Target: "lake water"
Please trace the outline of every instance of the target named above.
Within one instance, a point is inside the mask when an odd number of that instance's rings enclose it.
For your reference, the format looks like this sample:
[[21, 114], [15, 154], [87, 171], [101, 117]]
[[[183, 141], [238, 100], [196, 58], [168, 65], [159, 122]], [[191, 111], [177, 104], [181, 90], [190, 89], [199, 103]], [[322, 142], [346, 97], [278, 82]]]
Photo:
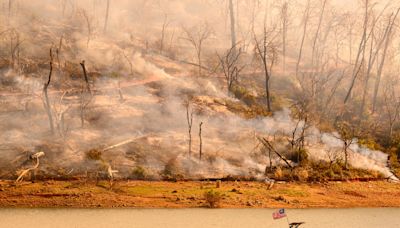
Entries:
[[[11, 228], [29, 227], [34, 228], [38, 227], [43, 228], [68, 228], [81, 227], [85, 228], [122, 227], [132, 228], [143, 227], [171, 228], [186, 227], [226, 227], [231, 228], [270, 227], [288, 227], [286, 218], [279, 220], [272, 220], [272, 209], [161, 209], [0, 209], [0, 227]], [[360, 227], [378, 227], [383, 228], [400, 227], [400, 209], [388, 208], [372, 208], [363, 209], [287, 209], [288, 218], [292, 222], [296, 222], [303, 221], [307, 223], [301, 227], [307, 228], [316, 227], [320, 228], [325, 227], [349, 227], [353, 228]]]

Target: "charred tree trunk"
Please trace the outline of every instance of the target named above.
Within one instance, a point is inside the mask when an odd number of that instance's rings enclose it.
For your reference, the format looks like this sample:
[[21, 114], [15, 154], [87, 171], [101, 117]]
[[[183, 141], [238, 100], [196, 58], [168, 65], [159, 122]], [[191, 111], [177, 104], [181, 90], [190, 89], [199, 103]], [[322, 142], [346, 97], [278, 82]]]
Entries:
[[13, 0], [9, 0], [8, 3], [8, 25], [12, 24], [11, 23], [12, 12]]
[[288, 166], [288, 167], [292, 169], [293, 167], [285, 157], [275, 150], [275, 149], [272, 145], [267, 139], [263, 138], [259, 138], [260, 142], [268, 149], [272, 151], [276, 154], [277, 154], [279, 158], [285, 162]]
[[390, 26], [387, 36], [386, 35], [385, 46], [382, 55], [382, 59], [379, 66], [377, 74], [377, 78], [375, 84], [373, 96], [373, 103], [372, 112], [374, 113], [376, 110], [376, 105], [378, 93], [382, 76], [383, 68], [385, 63], [387, 50], [388, 50], [389, 44], [391, 40], [392, 32], [394, 24], [398, 15], [400, 11], [400, 8], [398, 8], [398, 9], [392, 20], [392, 21], [389, 26]]
[[[385, 40], [385, 36], [387, 35], [388, 27], [385, 32], [385, 34], [381, 41], [378, 45], [375, 51], [375, 53], [373, 53], [373, 46], [374, 44], [373, 39], [371, 40], [370, 49], [369, 58], [366, 75], [363, 88], [363, 92], [360, 110], [359, 116], [360, 120], [363, 118], [364, 114], [363, 115], [364, 112], [366, 100], [368, 89], [369, 82], [371, 71], [375, 61], [377, 54], [378, 53], [383, 40]], [[374, 28], [372, 28], [372, 35], [374, 31]]]
[[59, 43], [59, 45], [57, 49], [56, 48], [57, 61], [58, 65], [57, 69], [58, 67], [58, 72], [61, 73], [61, 63], [60, 58], [63, 42], [63, 34], [60, 38]]
[[165, 15], [164, 20], [162, 27], [162, 30], [160, 44], [160, 54], [163, 54], [164, 46], [165, 34], [168, 24], [168, 19], [167, 15]]
[[310, 0], [308, 0], [307, 3], [306, 10], [304, 16], [304, 21], [302, 38], [300, 47], [299, 52], [298, 58], [296, 64], [296, 79], [298, 79], [300, 81], [298, 78], [300, 62], [302, 57], [303, 49], [306, 35], [308, 23], [309, 18], [310, 14], [309, 15], [310, 4]]
[[203, 25], [199, 25], [196, 29], [198, 31], [194, 32], [193, 32], [188, 29], [184, 27], [183, 28], [184, 33], [186, 34], [186, 38], [183, 38], [186, 40], [193, 46], [196, 52], [196, 55], [198, 63], [198, 76], [201, 77], [202, 75], [202, 67], [203, 69], [202, 62], [202, 54], [203, 42], [205, 42], [210, 36], [212, 34], [209, 26], [208, 23], [204, 23]]
[[45, 83], [43, 88], [44, 98], [44, 106], [46, 110], [48, 116], [51, 133], [54, 134], [54, 126], [52, 114], [51, 110], [51, 106], [49, 101], [48, 92], [48, 88], [51, 82], [52, 73], [53, 69], [53, 62], [52, 49], [50, 49], [50, 64], [49, 62], [50, 68], [47, 82]]
[[283, 74], [285, 74], [286, 66], [286, 55], [287, 39], [288, 21], [288, 3], [286, 2], [284, 2], [281, 12], [282, 28], [282, 62]]
[[199, 62], [198, 67], [198, 76], [201, 77], [202, 75], [202, 62], [201, 53], [201, 49], [199, 49], [199, 52], [197, 54], [198, 64]]
[[83, 60], [80, 64], [82, 68], [83, 72], [84, 79], [86, 84], [86, 88], [89, 93], [91, 93], [90, 85], [86, 69], [85, 65], [85, 61]]
[[88, 77], [85, 65], [85, 61], [83, 60], [80, 64], [82, 68], [83, 72], [84, 79], [86, 86], [86, 90], [87, 92], [85, 94], [85, 89], [82, 88], [81, 95], [81, 108], [80, 112], [81, 124], [82, 128], [84, 125], [84, 117], [85, 111], [87, 107], [90, 103], [92, 99], [92, 94]]
[[192, 133], [193, 116], [193, 112], [194, 111], [190, 110], [190, 101], [188, 101], [186, 109], [187, 113], [187, 120], [188, 128], [189, 146], [188, 153], [189, 157], [191, 157], [192, 147], [192, 136], [191, 131]]
[[272, 156], [271, 149], [268, 149], [269, 164], [269, 169], [272, 174], [273, 169], [272, 162]]
[[202, 154], [203, 156], [202, 149], [202, 127], [203, 123], [202, 121], [199, 125], [199, 141], [200, 139], [199, 148], [199, 159], [201, 162], [202, 158]]
[[[264, 73], [265, 79], [265, 83], [266, 99], [268, 112], [272, 111], [271, 107], [270, 88], [270, 82], [269, 84], [270, 78], [270, 73], [268, 65], [268, 46], [266, 25], [264, 23], [263, 39], [260, 41], [257, 39], [255, 34], [254, 34], [256, 46], [256, 52], [260, 59], [262, 64], [262, 66]], [[274, 60], [272, 58], [271, 63], [271, 68]], [[259, 43], [263, 42], [262, 43], [262, 44]]]
[[264, 68], [265, 70], [265, 86], [266, 90], [267, 106], [268, 112], [271, 112], [272, 110], [271, 106], [270, 89], [270, 85], [269, 80], [270, 82], [270, 77], [268, 72], [269, 71]]
[[313, 41], [312, 52], [312, 62], [310, 63], [314, 64], [315, 55], [316, 53], [315, 49], [316, 49], [317, 42], [321, 28], [324, 16], [327, 0], [324, 0], [320, 16], [319, 15], [319, 20], [317, 30], [314, 37]]
[[234, 48], [233, 51], [235, 54], [236, 50], [236, 46], [237, 42], [236, 35], [236, 25], [234, 11], [233, 0], [229, 0], [229, 6], [230, 16], [231, 34], [231, 47]]
[[[357, 78], [359, 74], [359, 72], [364, 62], [364, 58], [362, 58], [362, 55], [364, 55], [367, 41], [367, 32], [369, 17], [369, 10], [368, 12], [369, 6], [369, 0], [366, 0], [365, 5], [365, 14], [364, 19], [363, 32], [362, 37], [360, 42], [356, 59], [353, 70], [351, 83], [346, 95], [343, 103], [346, 104], [350, 98]], [[361, 64], [360, 62], [360, 58], [361, 58]]]
[[350, 145], [349, 144], [346, 140], [344, 143], [344, 148], [345, 162], [344, 160], [345, 164], [344, 164], [346, 171], [348, 168], [348, 149]]
[[[365, 107], [366, 99], [368, 91], [369, 80], [370, 80], [371, 75], [371, 71], [382, 46], [385, 42], [390, 34], [391, 33], [392, 23], [391, 19], [393, 15], [393, 12], [391, 16], [390, 16], [388, 24], [385, 29], [382, 37], [376, 46], [375, 51], [373, 51], [374, 42], [374, 39], [371, 39], [369, 58], [366, 77], [364, 83], [364, 85], [362, 99], [359, 117], [362, 118]], [[370, 34], [370, 35], [374, 36], [375, 30], [375, 25], [378, 19], [374, 19]], [[385, 47], [386, 49], [386, 44]]]

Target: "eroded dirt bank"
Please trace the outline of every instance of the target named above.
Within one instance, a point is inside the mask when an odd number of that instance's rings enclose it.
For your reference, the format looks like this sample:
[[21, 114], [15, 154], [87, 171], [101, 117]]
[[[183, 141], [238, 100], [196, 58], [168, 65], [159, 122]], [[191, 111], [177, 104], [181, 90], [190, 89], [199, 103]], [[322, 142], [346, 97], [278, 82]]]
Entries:
[[188, 208], [207, 207], [204, 197], [204, 193], [212, 189], [222, 194], [220, 208], [273, 208], [277, 207], [294, 208], [333, 208], [364, 207], [400, 207], [400, 185], [383, 181], [369, 182], [331, 182], [323, 184], [288, 183], [276, 183], [270, 190], [268, 184], [256, 182], [222, 182], [220, 188], [216, 188], [216, 182], [159, 182], [137, 181], [118, 181], [110, 190], [108, 182], [88, 183], [81, 181], [49, 181], [34, 183], [27, 182], [17, 185], [9, 181], [0, 181], [0, 207], [17, 207], [40, 208], [66, 207], [77, 208], [176, 208]]

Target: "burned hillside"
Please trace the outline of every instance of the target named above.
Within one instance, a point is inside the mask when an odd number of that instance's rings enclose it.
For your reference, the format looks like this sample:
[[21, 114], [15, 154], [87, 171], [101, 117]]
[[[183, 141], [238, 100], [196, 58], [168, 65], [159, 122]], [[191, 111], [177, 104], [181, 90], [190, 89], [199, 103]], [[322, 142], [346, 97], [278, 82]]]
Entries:
[[[397, 181], [399, 142], [399, 103], [395, 70], [398, 65], [397, 50], [394, 46], [399, 5], [365, 2], [355, 12], [340, 13], [341, 4], [310, 0], [303, 4], [275, 1], [271, 5], [252, 0], [248, 12], [240, 12], [242, 2], [233, 8], [221, 3], [198, 1], [40, 1], [11, 0], [1, 1], [0, 18], [0, 156], [0, 178], [17, 180], [28, 179], [83, 179], [88, 178], [164, 180], [234, 179], [263, 180], [270, 178], [282, 180], [314, 181], [352, 179], [385, 179]], [[351, 38], [344, 35], [351, 24]], [[305, 13], [297, 12], [296, 8], [306, 9]]]

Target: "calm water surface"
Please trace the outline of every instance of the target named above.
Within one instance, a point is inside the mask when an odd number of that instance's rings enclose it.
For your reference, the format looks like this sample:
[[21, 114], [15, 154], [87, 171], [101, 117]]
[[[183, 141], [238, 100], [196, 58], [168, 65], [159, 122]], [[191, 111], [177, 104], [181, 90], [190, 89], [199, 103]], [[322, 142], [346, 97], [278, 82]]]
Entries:
[[[29, 227], [34, 228], [38, 227], [43, 228], [68, 228], [81, 227], [85, 228], [122, 227], [130, 227], [134, 228], [139, 227], [175, 228], [180, 227], [226, 227], [230, 228], [267, 227], [288, 227], [286, 219], [276, 220], [272, 220], [272, 209], [217, 209], [213, 210], [207, 209], [0, 209], [0, 227], [13, 228]], [[306, 221], [304, 228], [311, 227], [346, 227], [353, 228], [360, 227], [400, 228], [400, 209], [386, 208], [362, 209], [307, 209], [295, 210], [287, 209], [290, 222]]]

